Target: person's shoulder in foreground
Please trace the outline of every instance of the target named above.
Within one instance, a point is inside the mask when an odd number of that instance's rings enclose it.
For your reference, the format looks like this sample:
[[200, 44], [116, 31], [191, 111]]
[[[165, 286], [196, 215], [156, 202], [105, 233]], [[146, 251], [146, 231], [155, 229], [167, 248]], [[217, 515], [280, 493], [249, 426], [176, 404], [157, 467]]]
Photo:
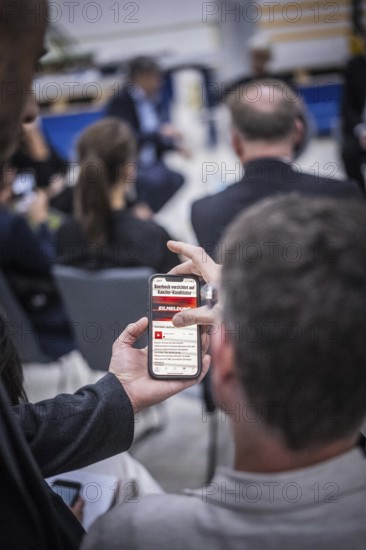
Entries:
[[360, 520], [366, 505], [366, 486], [359, 482], [365, 478], [366, 461], [361, 449], [356, 448], [340, 456], [312, 467], [277, 474], [258, 474], [235, 471], [227, 468], [220, 468], [212, 482], [203, 484], [201, 488], [181, 495], [148, 495], [136, 501], [118, 505], [94, 524], [83, 542], [82, 550], [98, 550], [105, 547], [109, 550], [140, 550], [148, 548], [183, 550], [188, 548], [214, 550], [252, 550], [265, 548], [272, 550], [307, 550], [311, 548], [315, 550], [344, 550], [352, 539], [352, 550], [363, 550], [366, 533], [366, 525]]

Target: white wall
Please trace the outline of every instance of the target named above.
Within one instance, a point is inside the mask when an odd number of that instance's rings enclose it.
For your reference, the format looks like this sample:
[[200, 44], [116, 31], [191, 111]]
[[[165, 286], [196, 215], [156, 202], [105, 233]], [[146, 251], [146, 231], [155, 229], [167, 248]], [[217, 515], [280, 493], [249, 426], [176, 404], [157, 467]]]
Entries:
[[202, 2], [195, 0], [138, 0], [134, 1], [124, 0], [100, 0], [93, 2], [86, 0], [69, 1], [63, 0], [51, 0], [50, 20], [78, 42], [82, 51], [92, 51], [99, 62], [125, 59], [132, 55], [145, 53], [158, 54], [164, 53], [168, 56], [184, 56], [196, 58], [215, 52], [218, 45], [215, 32], [215, 24], [203, 24], [202, 19]]
[[[199, 0], [51, 0], [50, 19], [78, 42], [81, 50], [93, 52], [98, 62], [119, 61], [137, 54], [158, 54], [167, 65], [180, 61], [208, 61], [219, 69], [219, 80], [231, 79], [249, 72], [246, 44], [249, 37], [258, 30], [267, 33], [273, 42], [273, 69], [279, 70], [336, 65], [344, 62], [348, 54], [347, 32], [349, 28], [350, 5], [348, 0], [337, 0], [333, 3], [326, 0], [298, 0], [294, 2], [286, 0], [214, 0], [210, 2]], [[295, 9], [302, 14], [299, 21], [289, 22]], [[319, 5], [317, 22], [314, 7]]]

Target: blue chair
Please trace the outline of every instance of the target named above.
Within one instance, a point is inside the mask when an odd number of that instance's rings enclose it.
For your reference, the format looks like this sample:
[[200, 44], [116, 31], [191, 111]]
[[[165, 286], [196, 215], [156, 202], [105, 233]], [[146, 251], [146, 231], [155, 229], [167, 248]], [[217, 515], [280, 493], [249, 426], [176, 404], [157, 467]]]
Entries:
[[75, 142], [79, 134], [89, 125], [100, 119], [104, 116], [103, 110], [90, 111], [77, 113], [72, 113], [45, 115], [42, 118], [42, 129], [47, 138], [55, 149], [62, 157], [71, 161], [73, 158]]

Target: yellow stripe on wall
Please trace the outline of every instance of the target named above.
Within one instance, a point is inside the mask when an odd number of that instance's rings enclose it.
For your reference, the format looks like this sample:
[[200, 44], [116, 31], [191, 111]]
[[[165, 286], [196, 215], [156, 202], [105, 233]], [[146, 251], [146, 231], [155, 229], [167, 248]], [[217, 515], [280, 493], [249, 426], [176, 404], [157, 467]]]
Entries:
[[[261, 2], [257, 5], [263, 15], [281, 15], [286, 10], [290, 11], [291, 5], [293, 5], [295, 9], [299, 9], [303, 11], [311, 10], [316, 12], [325, 13], [330, 13], [333, 6], [339, 14], [341, 8], [349, 8], [351, 4], [351, 0], [339, 0], [335, 1], [327, 0], [308, 0], [291, 2], [286, 0], [286, 1], [282, 3], [276, 2], [275, 5], [265, 5]], [[268, 4], [272, 4], [269, 1]]]
[[284, 42], [305, 41], [309, 40], [342, 37], [348, 36], [351, 30], [349, 26], [342, 26], [342, 27], [314, 30], [299, 31], [279, 33], [273, 34], [271, 37], [271, 42], [275, 43]]
[[323, 25], [329, 26], [330, 25], [337, 25], [338, 23], [345, 22], [350, 23], [350, 13], [340, 13], [333, 17], [338, 21], [333, 21], [325, 22], [320, 18], [319, 22], [314, 22], [314, 15], [305, 15], [301, 17], [298, 21], [294, 21], [283, 19], [279, 19], [272, 22], [268, 21], [261, 22], [260, 28], [267, 31], [276, 28], [276, 29], [281, 27], [285, 28], [291, 26], [297, 25], [298, 26], [305, 26], [316, 25], [316, 27]]

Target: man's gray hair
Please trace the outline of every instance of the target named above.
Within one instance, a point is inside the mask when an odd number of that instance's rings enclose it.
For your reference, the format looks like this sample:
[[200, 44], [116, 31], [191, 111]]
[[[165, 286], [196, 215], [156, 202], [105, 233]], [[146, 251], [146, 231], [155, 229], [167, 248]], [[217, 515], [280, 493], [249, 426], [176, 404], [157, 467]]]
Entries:
[[237, 88], [231, 92], [227, 100], [227, 104], [231, 113], [233, 125], [243, 137], [250, 141], [256, 141], [261, 140], [273, 142], [289, 137], [294, 129], [295, 121], [299, 111], [299, 99], [294, 90], [283, 81], [271, 79], [263, 79], [250, 82]]
[[357, 433], [366, 414], [366, 207], [364, 201], [346, 201], [333, 198], [307, 197], [296, 194], [288, 194], [266, 200], [252, 207], [236, 219], [224, 238], [227, 249], [236, 253], [226, 255], [222, 271], [223, 321], [230, 330], [226, 333], [233, 343], [238, 371], [248, 401], [254, 405], [265, 425], [282, 438], [288, 448], [295, 450], [317, 448]]

